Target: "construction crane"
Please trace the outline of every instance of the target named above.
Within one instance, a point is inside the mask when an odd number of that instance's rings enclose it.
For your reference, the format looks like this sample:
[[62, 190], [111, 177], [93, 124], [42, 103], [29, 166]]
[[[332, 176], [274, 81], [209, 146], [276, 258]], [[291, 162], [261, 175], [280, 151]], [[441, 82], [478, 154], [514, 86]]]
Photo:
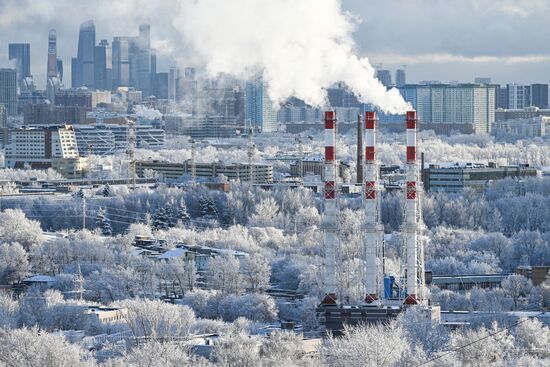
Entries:
[[190, 139], [191, 145], [191, 174], [192, 180], [191, 182], [193, 186], [196, 185], [196, 143], [194, 139]]
[[253, 141], [253, 128], [250, 128], [248, 139], [248, 152], [249, 176], [249, 182], [250, 184], [254, 184], [256, 180], [255, 179], [255, 172], [254, 161], [255, 151], [256, 147]]

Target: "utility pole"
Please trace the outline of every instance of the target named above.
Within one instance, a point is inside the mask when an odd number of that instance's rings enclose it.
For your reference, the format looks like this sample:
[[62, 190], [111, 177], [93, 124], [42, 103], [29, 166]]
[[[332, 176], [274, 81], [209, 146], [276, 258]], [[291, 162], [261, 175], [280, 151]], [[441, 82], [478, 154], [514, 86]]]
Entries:
[[192, 185], [195, 186], [196, 184], [196, 144], [194, 139], [191, 139], [191, 167]]
[[85, 230], [86, 228], [86, 199], [83, 192], [82, 201], [82, 230]]
[[299, 135], [296, 139], [297, 139], [298, 143], [298, 152], [299, 150], [298, 157], [299, 159], [298, 164], [298, 168], [299, 172], [298, 177], [300, 178], [300, 182], [303, 178], [303, 168], [304, 154], [303, 141], [302, 136]]
[[249, 180], [250, 184], [254, 184], [256, 180], [255, 179], [254, 154], [255, 156], [255, 145], [253, 141], [253, 129], [251, 128], [249, 132], [249, 145], [248, 149], [249, 171]]

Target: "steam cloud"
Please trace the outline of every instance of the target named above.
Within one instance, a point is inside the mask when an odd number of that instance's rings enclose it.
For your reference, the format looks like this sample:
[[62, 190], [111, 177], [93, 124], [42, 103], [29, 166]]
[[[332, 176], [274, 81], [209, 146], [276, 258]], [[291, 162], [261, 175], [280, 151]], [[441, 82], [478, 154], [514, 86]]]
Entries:
[[274, 102], [281, 103], [293, 95], [314, 106], [323, 106], [327, 104], [326, 89], [337, 82], [343, 82], [365, 103], [371, 103], [388, 113], [402, 113], [411, 107], [402, 98], [396, 89], [387, 90], [375, 77], [375, 71], [367, 59], [358, 57], [354, 52], [355, 46], [352, 36], [354, 26], [351, 16], [343, 12], [340, 0], [191, 0], [182, 4], [181, 14], [174, 20], [174, 27], [180, 31], [193, 51], [204, 60], [209, 75], [225, 73], [241, 77], [248, 77], [259, 72], [268, 86], [268, 94]]

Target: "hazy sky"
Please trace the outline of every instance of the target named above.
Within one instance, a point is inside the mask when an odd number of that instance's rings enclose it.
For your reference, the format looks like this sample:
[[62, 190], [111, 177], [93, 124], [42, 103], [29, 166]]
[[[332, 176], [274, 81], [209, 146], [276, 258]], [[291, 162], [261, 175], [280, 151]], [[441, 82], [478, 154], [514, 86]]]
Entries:
[[[513, 82], [523, 83], [550, 82], [550, 32], [547, 27], [550, 20], [550, 1], [541, 0], [343, 0], [343, 8], [356, 18], [357, 28], [354, 35], [360, 56], [368, 56], [373, 64], [380, 63], [391, 70], [406, 63], [409, 83], [423, 80], [472, 81], [475, 76], [487, 76], [500, 83]], [[44, 87], [48, 28], [56, 28], [58, 36], [58, 53], [63, 60], [65, 72], [65, 85], [70, 85], [70, 58], [76, 54], [79, 24], [91, 18], [96, 23], [97, 40], [107, 38], [111, 44], [114, 35], [136, 35], [139, 22], [150, 22], [153, 45], [159, 50], [159, 71], [164, 71], [177, 61], [181, 66], [194, 63], [193, 54], [185, 49], [173, 24], [181, 0], [120, 0], [0, 0], [0, 65], [7, 64], [8, 42], [31, 42], [32, 72], [39, 87]]]

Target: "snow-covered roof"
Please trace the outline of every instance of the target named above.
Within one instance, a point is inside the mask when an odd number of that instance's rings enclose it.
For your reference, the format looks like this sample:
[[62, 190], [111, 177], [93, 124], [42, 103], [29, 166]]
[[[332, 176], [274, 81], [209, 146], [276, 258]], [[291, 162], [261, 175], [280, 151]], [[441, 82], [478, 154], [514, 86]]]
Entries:
[[169, 250], [160, 255], [156, 256], [157, 259], [172, 259], [181, 257], [190, 252], [188, 249], [184, 248], [178, 248], [180, 247]]

